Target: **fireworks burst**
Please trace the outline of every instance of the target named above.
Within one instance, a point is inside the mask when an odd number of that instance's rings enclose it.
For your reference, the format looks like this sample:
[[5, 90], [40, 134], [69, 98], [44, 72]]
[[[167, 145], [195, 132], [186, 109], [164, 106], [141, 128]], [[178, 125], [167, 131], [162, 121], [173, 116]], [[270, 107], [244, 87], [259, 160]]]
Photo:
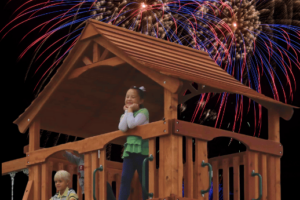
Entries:
[[[44, 33], [29, 45], [21, 54], [20, 59], [31, 49], [35, 48], [35, 54], [28, 70], [32, 70], [32, 65], [37, 66], [34, 72], [45, 71], [34, 90], [38, 94], [45, 82], [59, 66], [60, 62], [64, 59], [79, 37], [87, 19], [91, 18], [165, 40], [208, 52], [212, 59], [222, 68], [242, 83], [261, 93], [261, 81], [262, 77], [268, 81], [273, 92], [273, 96], [276, 100], [280, 100], [277, 86], [281, 87], [285, 103], [287, 99], [283, 85], [277, 73], [284, 73], [289, 89], [289, 95], [292, 100], [295, 87], [295, 80], [292, 70], [292, 66], [300, 67], [298, 56], [300, 52], [300, 45], [297, 41], [300, 37], [300, 2], [296, 0], [224, 0], [220, 1], [212, 0], [180, 0], [80, 0], [27, 0], [15, 10], [13, 19], [1, 30], [3, 38], [14, 29], [24, 23], [37, 19], [45, 19], [24, 36], [23, 40], [32, 32], [37, 31]], [[209, 109], [204, 112], [206, 104], [214, 96], [209, 93], [200, 95], [199, 103], [196, 107], [192, 120], [193, 123], [201, 110], [199, 119], [204, 115], [205, 120], [210, 115], [215, 117], [211, 119], [216, 121], [214, 126], [221, 126], [229, 94], [224, 93], [219, 95], [217, 103], [220, 103], [219, 112], [211, 114]], [[241, 127], [243, 112], [243, 96], [236, 95], [236, 100], [234, 121], [232, 129], [236, 130], [236, 122], [240, 120], [239, 132]], [[255, 117], [259, 122], [255, 126], [261, 127], [261, 106], [258, 106], [258, 117], [256, 117], [256, 109], [254, 109]], [[45, 64], [50, 59], [54, 59], [53, 64], [47, 68]], [[49, 44], [50, 39], [59, 35], [59, 39]], [[67, 34], [60, 34], [63, 30], [68, 30]], [[251, 107], [249, 101], [248, 112]], [[186, 109], [182, 107], [182, 111]]]

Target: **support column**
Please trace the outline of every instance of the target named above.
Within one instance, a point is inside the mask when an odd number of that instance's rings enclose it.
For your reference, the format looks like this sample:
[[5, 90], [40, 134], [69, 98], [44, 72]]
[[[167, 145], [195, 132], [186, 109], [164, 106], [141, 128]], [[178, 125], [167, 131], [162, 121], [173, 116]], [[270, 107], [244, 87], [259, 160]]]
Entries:
[[[182, 152], [179, 152], [179, 145], [179, 140], [180, 142], [179, 136], [173, 134], [173, 124], [170, 124], [169, 129], [170, 135], [164, 137], [160, 137], [160, 168], [164, 169], [158, 172], [160, 173], [164, 173], [159, 175], [164, 179], [159, 181], [159, 188], [162, 188], [159, 193], [160, 197], [164, 197], [169, 196], [173, 194], [177, 196], [182, 196], [182, 181], [183, 169], [182, 156]], [[169, 90], [165, 89], [164, 92], [164, 116], [166, 120], [173, 119], [177, 119], [177, 115], [178, 95], [170, 92]]]
[[[268, 171], [268, 198], [269, 200], [271, 196], [275, 200], [281, 200], [281, 191], [280, 164], [280, 157], [277, 157], [269, 155], [267, 159]], [[272, 141], [274, 141], [280, 143], [280, 118], [278, 113], [274, 110], [268, 110], [268, 139]]]
[[[41, 198], [41, 187], [40, 189], [41, 183], [41, 166], [39, 165], [34, 165], [29, 167], [29, 181], [32, 181], [33, 185], [32, 184], [33, 192], [30, 194], [29, 199], [37, 200], [40, 200]], [[30, 152], [36, 151], [36, 150], [40, 149], [40, 123], [39, 119], [35, 119], [37, 120], [33, 121], [29, 128], [29, 151], [28, 156], [30, 156]]]

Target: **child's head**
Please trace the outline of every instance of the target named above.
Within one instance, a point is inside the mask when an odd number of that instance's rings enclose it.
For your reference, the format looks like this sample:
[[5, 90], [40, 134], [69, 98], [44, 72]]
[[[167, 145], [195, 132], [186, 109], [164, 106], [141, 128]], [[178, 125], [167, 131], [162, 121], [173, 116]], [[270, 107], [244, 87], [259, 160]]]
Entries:
[[54, 177], [55, 186], [58, 192], [59, 190], [61, 193], [65, 191], [65, 190], [68, 186], [70, 179], [70, 173], [64, 170], [61, 170], [57, 171]]
[[125, 99], [125, 105], [129, 106], [133, 104], [134, 103], [138, 104], [139, 106], [139, 108], [143, 108], [144, 98], [145, 92], [145, 88], [143, 86], [139, 88], [135, 86], [132, 87], [127, 91]]

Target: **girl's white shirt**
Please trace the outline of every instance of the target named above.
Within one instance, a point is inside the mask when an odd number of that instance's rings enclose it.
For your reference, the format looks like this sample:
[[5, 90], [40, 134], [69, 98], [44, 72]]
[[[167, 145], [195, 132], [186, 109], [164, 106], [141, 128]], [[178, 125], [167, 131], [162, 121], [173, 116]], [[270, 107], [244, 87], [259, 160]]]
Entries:
[[122, 131], [125, 132], [129, 129], [128, 128], [132, 129], [136, 127], [137, 126], [147, 124], [149, 123], [149, 121], [143, 113], [139, 113], [136, 117], [134, 117], [132, 112], [129, 112], [126, 110], [123, 116], [120, 121], [118, 128]]

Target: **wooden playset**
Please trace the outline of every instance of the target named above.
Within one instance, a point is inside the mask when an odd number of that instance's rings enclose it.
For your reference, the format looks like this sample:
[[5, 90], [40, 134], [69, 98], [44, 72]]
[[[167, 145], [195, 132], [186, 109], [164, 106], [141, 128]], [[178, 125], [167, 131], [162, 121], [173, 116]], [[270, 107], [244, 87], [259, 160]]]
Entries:
[[[61, 66], [45, 88], [26, 110], [14, 121], [21, 133], [25, 133], [29, 127], [29, 145], [23, 148], [27, 157], [2, 163], [2, 175], [28, 169], [28, 181], [23, 200], [49, 200], [52, 195], [52, 171], [64, 169], [73, 174], [77, 173], [76, 166], [70, 163], [60, 155], [63, 150], [75, 150], [84, 155], [85, 185], [85, 200], [92, 200], [95, 194], [96, 200], [106, 200], [106, 182], [116, 182], [117, 200], [123, 164], [106, 160], [106, 144], [111, 143], [124, 145], [126, 135], [136, 135], [149, 140], [149, 155], [156, 156], [156, 137], [159, 137], [159, 166], [157, 170], [155, 160], [149, 160], [149, 199], [189, 200], [196, 199], [208, 200], [208, 189], [211, 181], [209, 170], [212, 165], [213, 177], [213, 200], [219, 200], [219, 185], [218, 170], [223, 169], [223, 200], [229, 200], [229, 168], [233, 166], [233, 200], [240, 200], [240, 177], [244, 176], [244, 199], [281, 200], [280, 171], [280, 159], [283, 154], [283, 148], [280, 142], [279, 117], [288, 120], [292, 117], [294, 107], [271, 99], [245, 86], [224, 71], [211, 59], [207, 53], [118, 27], [89, 19], [86, 26], [77, 42]], [[225, 92], [245, 95], [268, 109], [268, 140], [258, 138], [187, 122], [177, 119], [177, 106], [198, 94], [210, 92], [217, 93]], [[150, 123], [132, 129], [126, 133], [117, 130], [126, 91], [132, 85], [145, 86], [147, 93], [145, 107], [150, 111]], [[229, 137], [242, 142], [248, 149], [244, 152], [207, 159], [207, 142], [217, 137]], [[40, 148], [40, 129], [86, 138], [80, 141], [67, 143], [49, 148]], [[142, 188], [136, 174], [133, 180], [130, 200], [141, 199]], [[186, 163], [183, 164], [183, 153], [182, 140], [184, 135], [186, 139]], [[195, 162], [192, 157], [192, 138], [195, 138]], [[96, 168], [95, 190], [93, 195], [93, 173]], [[185, 187], [184, 197], [182, 197], [182, 183], [183, 179]], [[239, 172], [241, 164], [244, 166], [244, 174]], [[193, 81], [199, 85], [197, 90], [192, 85]], [[77, 192], [81, 200], [81, 191], [78, 185]], [[187, 95], [183, 95], [186, 90], [191, 92]]]

